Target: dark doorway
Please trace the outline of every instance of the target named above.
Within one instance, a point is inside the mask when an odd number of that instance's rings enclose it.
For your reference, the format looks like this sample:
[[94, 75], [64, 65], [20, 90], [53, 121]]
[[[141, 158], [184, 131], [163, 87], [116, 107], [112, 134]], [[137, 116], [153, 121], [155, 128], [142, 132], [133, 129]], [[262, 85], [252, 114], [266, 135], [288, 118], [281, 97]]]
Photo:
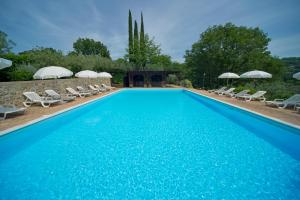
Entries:
[[144, 76], [142, 75], [136, 75], [134, 76], [133, 77], [133, 86], [136, 87], [144, 87]]
[[151, 76], [151, 86], [154, 87], [161, 87], [162, 85], [162, 76], [160, 75], [155, 75]]
[[125, 87], [129, 87], [129, 77], [127, 76], [126, 75], [123, 79], [123, 86]]

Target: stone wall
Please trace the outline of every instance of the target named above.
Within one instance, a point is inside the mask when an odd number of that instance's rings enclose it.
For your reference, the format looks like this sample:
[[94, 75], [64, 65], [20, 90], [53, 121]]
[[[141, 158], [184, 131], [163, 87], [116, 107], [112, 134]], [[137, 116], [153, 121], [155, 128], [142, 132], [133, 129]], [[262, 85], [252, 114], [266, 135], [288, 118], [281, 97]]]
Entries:
[[89, 84], [96, 84], [100, 85], [103, 83], [107, 85], [111, 85], [111, 80], [108, 78], [84, 79], [86, 78], [72, 78], [70, 79], [58, 79], [44, 80], [22, 81], [4, 82], [0, 82], [0, 104], [10, 104], [21, 105], [24, 100], [22, 93], [26, 91], [34, 91], [41, 95], [45, 95], [44, 91], [47, 89], [52, 89], [61, 94], [66, 94], [65, 87], [71, 87], [75, 89], [78, 85], [87, 88]]

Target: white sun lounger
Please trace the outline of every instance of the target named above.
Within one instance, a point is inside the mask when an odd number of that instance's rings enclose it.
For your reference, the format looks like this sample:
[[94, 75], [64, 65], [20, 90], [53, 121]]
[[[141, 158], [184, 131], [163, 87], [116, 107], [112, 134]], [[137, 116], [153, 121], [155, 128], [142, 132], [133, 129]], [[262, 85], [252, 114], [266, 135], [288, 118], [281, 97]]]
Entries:
[[300, 112], [300, 104], [299, 102], [298, 106], [295, 107], [295, 108], [299, 114]]
[[107, 89], [101, 86], [101, 88], [99, 85], [95, 84], [94, 86], [100, 91], [102, 92], [106, 92], [107, 90]]
[[216, 89], [208, 90], [209, 93], [217, 92], [218, 91], [222, 91], [220, 90], [224, 91], [226, 88], [227, 87], [222, 87], [218, 89]]
[[75, 100], [76, 96], [69, 94], [63, 96], [59, 94], [55, 91], [50, 89], [51, 90], [45, 90], [45, 93], [50, 97], [53, 99], [62, 101], [63, 102], [69, 102]]
[[102, 91], [96, 87], [92, 85], [90, 85], [88, 86], [90, 90], [95, 91], [98, 93], [101, 93]]
[[32, 92], [24, 92], [23, 94], [26, 98], [26, 99], [23, 103], [25, 107], [29, 107], [33, 104], [39, 104], [43, 106], [44, 107], [50, 107], [51, 104], [59, 103], [61, 101], [59, 100], [55, 100], [50, 97], [42, 97], [37, 94], [38, 93]]
[[88, 96], [92, 95], [91, 94], [90, 92], [79, 92], [70, 87], [66, 88], [66, 91], [75, 96], [77, 96], [82, 98]]
[[98, 91], [90, 90], [88, 90], [84, 88], [81, 86], [77, 86], [77, 90], [81, 92], [85, 92], [90, 93], [94, 95], [98, 94]]
[[263, 96], [266, 94], [266, 91], [257, 91], [257, 92], [251, 95], [244, 95], [237, 98], [240, 98], [246, 101], [257, 100], [264, 101], [267, 99]]
[[248, 95], [249, 90], [243, 90], [237, 93], [232, 93], [225, 95], [233, 98], [237, 98], [241, 96]]
[[105, 84], [101, 84], [102, 87], [108, 89], [106, 90], [110, 90], [115, 89], [115, 87], [109, 86]]
[[226, 87], [223, 87], [218, 90], [214, 91], [215, 94], [218, 94], [222, 92], [226, 91]]
[[267, 101], [265, 102], [267, 106], [277, 107], [279, 108], [296, 107], [297, 104], [300, 103], [300, 94], [296, 94], [294, 95], [289, 98], [285, 100], [281, 99], [276, 99], [272, 101]]
[[222, 92], [219, 92], [218, 95], [228, 95], [232, 93], [234, 93], [232, 92], [236, 89], [235, 88], [231, 88]]
[[14, 105], [0, 105], [0, 120], [2, 120], [6, 119], [7, 115], [12, 114], [24, 114], [24, 113], [26, 109], [27, 108], [21, 107], [17, 107]]

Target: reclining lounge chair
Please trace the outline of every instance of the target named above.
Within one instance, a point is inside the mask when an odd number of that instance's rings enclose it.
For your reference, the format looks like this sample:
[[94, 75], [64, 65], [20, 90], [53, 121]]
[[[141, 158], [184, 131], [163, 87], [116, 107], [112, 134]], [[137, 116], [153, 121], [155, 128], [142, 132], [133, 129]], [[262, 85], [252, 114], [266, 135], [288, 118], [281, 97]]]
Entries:
[[227, 95], [232, 94], [235, 89], [236, 88], [231, 88], [222, 92], [219, 92], [218, 95]]
[[90, 90], [88, 90], [84, 88], [81, 86], [77, 86], [77, 90], [80, 92], [85, 93], [83, 92], [88, 93], [89, 93], [93, 95], [99, 94], [98, 93], [98, 91]]
[[263, 96], [266, 94], [266, 91], [257, 91], [257, 92], [251, 95], [244, 95], [237, 98], [240, 98], [246, 101], [257, 100], [263, 101], [263, 102], [267, 99]]
[[43, 106], [44, 107], [50, 107], [51, 104], [59, 103], [61, 101], [59, 100], [55, 100], [50, 97], [42, 97], [37, 94], [38, 93], [32, 92], [24, 92], [23, 94], [26, 98], [24, 102], [23, 103], [25, 107], [29, 107], [33, 104], [39, 104]]
[[272, 101], [267, 101], [264, 103], [268, 106], [282, 108], [292, 107], [296, 107], [297, 104], [300, 103], [300, 94], [296, 94], [294, 95], [289, 98], [285, 100], [281, 99], [275, 99]]
[[68, 90], [66, 91], [73, 95], [76, 96], [83, 98], [84, 97], [89, 96], [92, 94], [89, 92], [79, 92], [70, 87], [69, 87], [65, 89]]
[[14, 114], [24, 114], [24, 113], [26, 109], [27, 108], [21, 107], [17, 107], [14, 105], [0, 105], [0, 120], [2, 120], [6, 119], [7, 115]]
[[62, 101], [63, 102], [69, 102], [75, 100], [76, 96], [70, 94], [64, 95], [63, 96], [59, 94], [55, 91], [50, 89], [51, 90], [45, 90], [45, 93], [50, 97], [53, 99]]
[[249, 90], [243, 90], [237, 93], [232, 93], [225, 95], [233, 98], [237, 98], [241, 96], [248, 95]]

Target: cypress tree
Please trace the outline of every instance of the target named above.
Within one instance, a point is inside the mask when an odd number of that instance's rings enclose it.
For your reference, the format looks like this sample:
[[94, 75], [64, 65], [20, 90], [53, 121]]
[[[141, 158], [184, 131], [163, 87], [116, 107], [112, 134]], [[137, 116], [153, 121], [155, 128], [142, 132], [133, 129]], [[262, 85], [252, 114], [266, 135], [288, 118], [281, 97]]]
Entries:
[[131, 12], [129, 9], [128, 25], [129, 37], [128, 46], [129, 62], [132, 62], [133, 60], [133, 39], [132, 24], [132, 17]]
[[141, 61], [141, 65], [144, 69], [146, 63], [145, 52], [145, 45], [144, 32], [144, 28], [143, 15], [141, 11], [141, 20], [140, 35], [140, 55]]
[[137, 67], [138, 67], [140, 59], [139, 43], [138, 25], [137, 24], [136, 19], [134, 22], [134, 41], [133, 45], [134, 49], [134, 62]]

